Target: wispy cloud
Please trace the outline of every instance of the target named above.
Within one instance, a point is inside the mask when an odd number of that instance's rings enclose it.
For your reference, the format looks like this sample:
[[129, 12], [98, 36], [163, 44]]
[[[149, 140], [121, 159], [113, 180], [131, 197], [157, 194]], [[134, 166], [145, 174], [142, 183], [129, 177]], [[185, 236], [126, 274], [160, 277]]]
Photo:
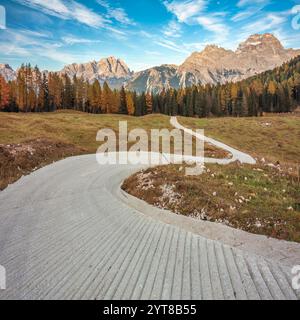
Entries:
[[261, 18], [261, 19], [249, 24], [246, 25], [241, 29], [248, 34], [258, 33], [268, 31], [273, 31], [279, 28], [287, 21], [287, 17], [281, 14], [269, 13]]
[[181, 37], [181, 26], [178, 22], [174, 21], [170, 21], [167, 26], [164, 28], [163, 33], [165, 36], [170, 37], [178, 38]]
[[168, 1], [166, 0], [163, 2], [168, 11], [175, 15], [179, 22], [188, 24], [189, 25], [199, 25], [223, 39], [227, 37], [229, 33], [229, 28], [225, 22], [223, 18], [226, 16], [227, 12], [206, 12], [207, 6], [210, 1], [200, 0], [196, 0], [176, 1], [178, 0]]
[[251, 7], [245, 10], [241, 11], [233, 16], [231, 19], [232, 21], [237, 22], [247, 19], [256, 14], [262, 10], [262, 7]]
[[[82, 52], [78, 53], [73, 50], [67, 50], [65, 44], [70, 45], [80, 43], [93, 43], [96, 41], [87, 39], [75, 37], [71, 35], [63, 37], [61, 40], [46, 39], [46, 38], [40, 39], [46, 35], [46, 33], [30, 31], [25, 29], [24, 30], [8, 29], [5, 35], [1, 40], [0, 49], [3, 55], [10, 57], [20, 58], [22, 62], [36, 61], [37, 57], [57, 62], [63, 65], [81, 61], [90, 60], [92, 53], [96, 58], [99, 53], [88, 50], [86, 53]], [[99, 42], [101, 41], [95, 40]]]
[[238, 4], [236, 5], [239, 7], [241, 7], [249, 5], [261, 5], [265, 6], [269, 4], [272, 0], [239, 0]]
[[108, 20], [102, 16], [96, 13], [91, 9], [73, 0], [18, 0], [14, 0], [21, 4], [41, 11], [44, 13], [67, 20], [74, 20], [78, 22], [95, 28], [104, 27]]
[[155, 40], [155, 43], [159, 45], [160, 46], [164, 47], [176, 52], [183, 53], [189, 53], [188, 51], [184, 49], [181, 45], [179, 45], [172, 41], [164, 39], [158, 39], [160, 40]]
[[224, 37], [228, 35], [229, 31], [227, 26], [218, 19], [213, 17], [206, 16], [202, 15], [204, 16], [197, 17], [197, 21], [201, 26], [207, 30], [215, 33], [220, 35]]
[[271, 0], [240, 0], [237, 4], [237, 5], [241, 11], [240, 11], [231, 18], [232, 21], [237, 22], [242, 21], [260, 13], [265, 7], [271, 3]]
[[127, 25], [135, 25], [135, 22], [131, 19], [128, 16], [126, 12], [123, 8], [117, 7], [112, 7], [108, 1], [104, 0], [97, 0], [97, 3], [106, 9], [108, 18], [112, 18], [121, 23]]
[[92, 44], [99, 43], [102, 41], [98, 40], [90, 39], [74, 37], [75, 36], [66, 36], [62, 37], [63, 42], [69, 45], [82, 44]]
[[52, 37], [52, 33], [49, 31], [37, 31], [25, 29], [19, 29], [18, 32], [24, 35], [28, 36], [32, 37], [31, 36], [39, 38], [47, 38]]
[[14, 43], [6, 42], [1, 42], [0, 45], [0, 50], [4, 56], [5, 55], [14, 57], [17, 56], [28, 56], [30, 55], [30, 51]]
[[[280, 39], [281, 43], [286, 47], [289, 47], [300, 48], [299, 41], [299, 33], [291, 33], [287, 32], [281, 28], [281, 29], [276, 30], [274, 33], [277, 38]], [[296, 46], [294, 45], [297, 44]]]
[[167, 0], [163, 2], [168, 11], [175, 15], [179, 21], [180, 22], [188, 23], [190, 19], [196, 16], [206, 8], [207, 1], [203, 0], [187, 0], [183, 1], [175, 0], [171, 1]]

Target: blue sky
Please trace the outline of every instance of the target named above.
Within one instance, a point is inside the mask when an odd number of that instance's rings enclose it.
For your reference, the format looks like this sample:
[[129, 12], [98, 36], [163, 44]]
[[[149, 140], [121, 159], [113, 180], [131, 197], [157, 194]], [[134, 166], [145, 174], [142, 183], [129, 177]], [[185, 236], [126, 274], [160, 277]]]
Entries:
[[29, 62], [34, 65], [38, 64], [42, 69], [59, 70], [66, 64], [74, 62], [85, 62], [113, 55], [124, 60], [132, 70], [137, 71], [156, 65], [165, 64], [181, 64], [192, 52], [201, 50], [208, 44], [216, 44], [229, 49], [236, 49], [237, 45], [251, 34], [269, 32], [274, 33], [286, 47], [300, 48], [300, 18], [296, 16], [300, 9], [300, 0], [229, 0], [225, 1], [209, 0], [98, 0], [0, 0], [0, 4], [6, 9], [6, 29], [0, 29], [0, 63], [8, 63], [16, 69], [22, 62]]

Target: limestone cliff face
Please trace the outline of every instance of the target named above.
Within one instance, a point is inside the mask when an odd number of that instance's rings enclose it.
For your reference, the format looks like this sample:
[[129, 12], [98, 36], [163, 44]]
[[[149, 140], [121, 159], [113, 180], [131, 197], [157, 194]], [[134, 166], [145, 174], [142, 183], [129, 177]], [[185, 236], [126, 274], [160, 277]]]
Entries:
[[299, 55], [300, 55], [300, 50], [285, 49], [277, 38], [270, 34], [266, 34], [260, 35], [256, 34], [249, 37], [245, 42], [241, 43], [236, 51], [226, 50], [214, 45], [209, 45], [201, 52], [194, 52], [180, 67], [172, 66], [172, 73], [169, 67], [163, 66], [154, 68], [135, 74], [134, 78], [128, 83], [128, 88], [138, 91], [159, 91], [170, 86], [170, 82], [174, 88], [190, 86], [194, 84], [211, 84], [231, 82], [235, 82], [276, 67]]
[[128, 80], [132, 77], [133, 73], [129, 69], [125, 62], [121, 60], [114, 57], [110, 57], [99, 60], [99, 62], [94, 61], [83, 64], [79, 64], [75, 63], [67, 66], [59, 73], [66, 74], [72, 78], [76, 75], [78, 78], [82, 77], [92, 83], [93, 81], [98, 80], [102, 83], [105, 81], [107, 81], [111, 88], [119, 88]]
[[0, 75], [3, 76], [6, 81], [11, 81], [16, 79], [16, 72], [9, 66], [11, 65], [5, 64], [0, 64]]
[[134, 74], [132, 78], [128, 82], [126, 86], [128, 90], [133, 90], [139, 92], [139, 93], [144, 91], [153, 92], [159, 92], [165, 89], [173, 88], [178, 89], [180, 86], [180, 78], [178, 74], [178, 66], [174, 65], [162, 65], [162, 66], [151, 68]]

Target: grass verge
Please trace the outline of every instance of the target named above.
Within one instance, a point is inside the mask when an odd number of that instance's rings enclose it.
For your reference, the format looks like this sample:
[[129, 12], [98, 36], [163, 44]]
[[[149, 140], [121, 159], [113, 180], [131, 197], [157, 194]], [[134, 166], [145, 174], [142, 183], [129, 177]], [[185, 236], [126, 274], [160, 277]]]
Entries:
[[137, 173], [125, 181], [122, 187], [125, 191], [157, 207], [170, 210], [177, 214], [188, 216], [198, 219], [211, 221], [220, 223], [252, 233], [265, 235], [270, 237], [292, 241], [300, 242], [300, 185], [299, 180], [284, 172], [279, 166], [275, 167], [264, 164], [253, 166], [235, 163], [227, 166], [213, 165], [207, 165], [204, 173], [199, 176], [185, 176], [185, 171], [183, 166], [172, 165], [153, 168]]

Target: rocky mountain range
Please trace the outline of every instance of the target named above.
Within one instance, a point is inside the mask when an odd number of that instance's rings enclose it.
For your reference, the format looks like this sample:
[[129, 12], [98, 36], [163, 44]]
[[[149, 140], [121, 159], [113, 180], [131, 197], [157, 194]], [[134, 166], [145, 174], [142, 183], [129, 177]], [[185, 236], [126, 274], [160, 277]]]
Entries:
[[181, 66], [167, 65], [152, 68], [135, 74], [127, 85], [128, 89], [139, 91], [158, 91], [164, 88], [174, 87], [172, 88], [187, 87], [196, 84], [213, 84], [239, 81], [254, 75], [279, 66], [300, 54], [300, 50], [285, 49], [277, 38], [271, 34], [266, 34], [260, 35], [256, 34], [249, 37], [245, 42], [241, 43], [236, 51], [226, 50], [220, 47], [213, 45], [209, 45], [201, 52], [193, 52]]
[[11, 81], [16, 79], [16, 72], [9, 66], [11, 65], [5, 64], [0, 64], [0, 75], [2, 75], [6, 81]]
[[114, 57], [109, 57], [100, 60], [99, 63], [95, 61], [83, 64], [79, 64], [75, 63], [67, 66], [62, 69], [59, 74], [68, 74], [68, 76], [72, 78], [76, 75], [78, 78], [82, 77], [92, 83], [97, 79], [102, 85], [106, 80], [111, 88], [119, 88], [125, 83], [130, 80], [133, 75], [133, 73], [123, 61]]
[[[239, 45], [236, 51], [229, 50], [213, 45], [209, 45], [201, 52], [194, 52], [185, 61], [182, 65], [163, 65], [155, 67], [135, 73], [131, 71], [124, 61], [111, 57], [103, 59], [98, 62], [94, 61], [83, 64], [79, 64], [75, 63], [64, 67], [59, 73], [62, 74], [66, 73], [72, 78], [73, 76], [82, 77], [91, 82], [99, 80], [101, 84], [105, 81], [113, 88], [119, 88], [124, 84], [127, 89], [139, 92], [148, 91], [158, 92], [165, 88], [174, 88], [187, 87], [196, 84], [213, 84], [239, 81], [259, 73], [272, 69], [297, 56], [300, 55], [300, 50], [289, 49], [285, 49], [281, 43], [274, 35], [268, 33], [262, 35], [258, 34], [252, 35], [244, 42]], [[4, 76], [6, 80], [13, 80], [15, 77], [15, 73], [9, 65], [0, 65], [0, 73]]]

